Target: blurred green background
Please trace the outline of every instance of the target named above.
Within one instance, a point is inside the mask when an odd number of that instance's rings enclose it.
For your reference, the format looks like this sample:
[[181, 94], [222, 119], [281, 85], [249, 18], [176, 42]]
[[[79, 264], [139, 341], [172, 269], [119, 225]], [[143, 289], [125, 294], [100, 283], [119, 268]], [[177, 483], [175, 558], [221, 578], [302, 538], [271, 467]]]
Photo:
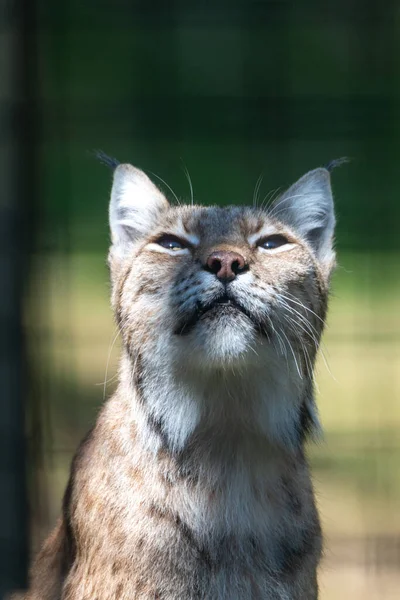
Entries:
[[251, 203], [257, 178], [264, 173], [260, 197], [278, 188], [284, 188], [308, 170], [345, 155], [353, 160], [332, 174], [338, 218], [337, 245], [339, 266], [334, 279], [328, 328], [324, 338], [326, 364], [321, 358], [318, 369], [319, 405], [326, 434], [324, 442], [310, 449], [326, 539], [326, 552], [320, 575], [322, 600], [400, 598], [400, 357], [399, 200], [400, 68], [399, 3], [352, 0], [290, 2], [283, 0], [150, 1], [104, 0], [62, 3], [37, 0], [32, 31], [36, 51], [32, 59], [36, 131], [34, 196], [38, 217], [31, 276], [26, 298], [25, 323], [34, 382], [28, 408], [33, 548], [37, 546], [57, 517], [73, 450], [93, 422], [103, 401], [114, 389], [119, 342], [110, 309], [106, 257], [109, 241], [107, 213], [111, 174], [90, 153], [96, 148], [163, 178], [182, 200], [190, 196], [183, 165], [190, 171], [196, 203]]

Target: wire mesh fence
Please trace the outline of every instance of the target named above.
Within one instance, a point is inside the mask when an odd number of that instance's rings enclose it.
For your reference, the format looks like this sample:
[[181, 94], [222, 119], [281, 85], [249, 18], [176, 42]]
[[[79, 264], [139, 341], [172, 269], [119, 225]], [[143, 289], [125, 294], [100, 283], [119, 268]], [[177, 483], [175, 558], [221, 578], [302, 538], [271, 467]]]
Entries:
[[[29, 374], [29, 389], [4, 386], [2, 432], [10, 431], [6, 415], [16, 398], [25, 400], [31, 547], [36, 548], [57, 517], [70, 463], [76, 445], [95, 419], [96, 412], [114, 387], [119, 344], [108, 300], [108, 275], [105, 263], [108, 242], [107, 211], [110, 174], [93, 159], [92, 150], [97, 148], [158, 175], [183, 199], [190, 197], [182, 165], [190, 171], [196, 203], [251, 203], [256, 182], [263, 172], [262, 197], [290, 183], [306, 171], [345, 154], [354, 160], [333, 174], [338, 220], [337, 244], [339, 265], [334, 282], [329, 323], [325, 338], [327, 368], [322, 358], [318, 369], [319, 400], [326, 442], [310, 449], [326, 538], [326, 552], [321, 571], [321, 597], [328, 600], [344, 597], [387, 600], [397, 597], [400, 581], [399, 462], [400, 454], [399, 351], [400, 327], [398, 304], [400, 297], [398, 228], [400, 212], [397, 166], [399, 154], [399, 13], [396, 3], [358, 2], [299, 3], [262, 1], [172, 2], [73, 2], [58, 4], [36, 0], [23, 13], [6, 11], [2, 25], [3, 56], [21, 56], [7, 67], [23, 81], [1, 96], [3, 177], [6, 202], [2, 216], [24, 224], [3, 252], [13, 269], [4, 267], [4, 288], [13, 291], [1, 314], [12, 329], [4, 328], [2, 363], [3, 383], [22, 355], [28, 356]], [[20, 458], [23, 445], [19, 438], [16, 458], [3, 464], [4, 481], [23, 471]], [[23, 105], [24, 127], [10, 132], [5, 125], [12, 111]], [[24, 514], [24, 490], [21, 482], [10, 515]], [[24, 528], [22, 519], [10, 534], [24, 555]], [[25, 268], [20, 270], [15, 250], [17, 238], [24, 244]], [[4, 566], [10, 544], [4, 520], [2, 559]], [[18, 572], [23, 586], [23, 557]], [[17, 31], [17, 47], [9, 42]], [[16, 139], [21, 140], [12, 163]]]

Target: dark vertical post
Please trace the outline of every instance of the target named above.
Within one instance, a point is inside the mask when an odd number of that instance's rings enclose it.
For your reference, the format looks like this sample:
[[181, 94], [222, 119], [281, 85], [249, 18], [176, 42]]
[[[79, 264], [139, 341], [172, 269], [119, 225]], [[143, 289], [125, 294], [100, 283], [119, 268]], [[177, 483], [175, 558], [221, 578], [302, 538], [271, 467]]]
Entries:
[[0, 11], [0, 172], [1, 189], [0, 198], [0, 380], [1, 384], [0, 399], [0, 599], [12, 590], [25, 587], [26, 579], [28, 548], [28, 507], [26, 491], [24, 419], [24, 404], [27, 388], [22, 320], [24, 282], [27, 278], [27, 261], [32, 228], [32, 181], [30, 176], [34, 167], [32, 159], [32, 131], [31, 123], [32, 111], [28, 71], [32, 59], [30, 46], [31, 32], [30, 16], [33, 11], [33, 1], [10, 0], [2, 3]]

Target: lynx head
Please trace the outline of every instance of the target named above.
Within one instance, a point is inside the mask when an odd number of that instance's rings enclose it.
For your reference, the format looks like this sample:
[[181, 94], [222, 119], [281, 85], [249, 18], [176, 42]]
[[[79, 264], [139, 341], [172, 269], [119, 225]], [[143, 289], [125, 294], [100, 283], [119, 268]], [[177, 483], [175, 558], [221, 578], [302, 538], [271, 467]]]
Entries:
[[311, 385], [311, 375], [325, 317], [329, 282], [335, 259], [332, 245], [335, 221], [329, 171], [322, 167], [307, 173], [267, 208], [200, 206], [171, 206], [161, 192], [143, 172], [126, 163], [115, 168], [110, 207], [110, 221], [112, 241], [109, 258], [113, 288], [113, 304], [127, 355], [134, 369], [140, 360], [142, 374], [161, 371], [180, 373], [183, 381], [188, 372], [197, 373], [200, 379], [211, 372], [250, 369], [270, 373], [271, 379], [284, 372], [295, 386]]
[[266, 210], [244, 207], [171, 206], [160, 191], [143, 172], [125, 163], [115, 169], [110, 208], [110, 220], [112, 240], [110, 255], [114, 305], [125, 341], [133, 355], [136, 344], [154, 344], [154, 351], [159, 340], [168, 337], [171, 343], [163, 349], [167, 352], [173, 347], [180, 360], [195, 362], [205, 369], [242, 361], [256, 361], [261, 346], [273, 345], [278, 353], [293, 340], [295, 352], [311, 346], [310, 360], [321, 332], [325, 311], [329, 280], [334, 261], [332, 242], [335, 222], [329, 172], [324, 167], [309, 172], [291, 187]]

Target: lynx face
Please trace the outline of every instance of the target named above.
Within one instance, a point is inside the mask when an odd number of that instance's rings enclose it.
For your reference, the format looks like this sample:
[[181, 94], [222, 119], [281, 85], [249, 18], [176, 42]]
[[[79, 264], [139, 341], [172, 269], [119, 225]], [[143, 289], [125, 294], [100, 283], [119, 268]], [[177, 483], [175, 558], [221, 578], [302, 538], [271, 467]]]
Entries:
[[114, 246], [111, 251], [110, 260], [115, 283], [114, 302], [127, 346], [134, 356], [137, 344], [144, 344], [158, 354], [165, 352], [173, 353], [177, 364], [189, 363], [202, 369], [246, 363], [263, 365], [268, 358], [293, 355], [299, 374], [312, 367], [325, 313], [327, 284], [333, 261], [331, 242], [334, 221], [328, 171], [320, 169], [306, 176], [274, 204], [268, 211], [238, 207], [172, 207], [145, 175], [128, 165], [121, 165], [116, 170], [111, 213]]

